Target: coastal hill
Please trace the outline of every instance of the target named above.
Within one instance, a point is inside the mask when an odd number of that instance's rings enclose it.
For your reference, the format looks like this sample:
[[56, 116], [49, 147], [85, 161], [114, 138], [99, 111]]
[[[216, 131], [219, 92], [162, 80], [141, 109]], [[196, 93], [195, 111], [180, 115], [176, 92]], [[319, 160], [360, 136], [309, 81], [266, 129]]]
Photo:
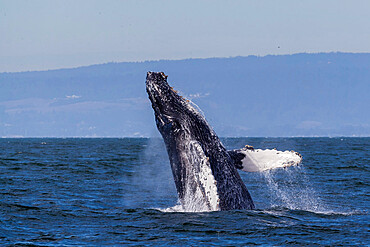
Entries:
[[126, 63], [109, 63], [69, 69], [7, 73], [0, 73], [0, 136], [48, 137], [100, 136], [123, 137], [158, 136], [151, 107], [145, 91], [145, 79], [147, 71], [162, 71], [167, 74], [169, 83], [184, 96], [189, 98], [202, 109], [206, 117], [219, 136], [370, 136], [370, 53], [320, 53], [318, 54], [272, 55], [261, 57], [254, 56], [226, 58], [167, 60]]

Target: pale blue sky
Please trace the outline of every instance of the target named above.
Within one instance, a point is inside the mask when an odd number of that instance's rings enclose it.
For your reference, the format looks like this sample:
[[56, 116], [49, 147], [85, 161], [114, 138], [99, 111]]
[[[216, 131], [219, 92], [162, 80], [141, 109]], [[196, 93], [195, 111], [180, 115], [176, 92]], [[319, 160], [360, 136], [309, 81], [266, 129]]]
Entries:
[[70, 67], [115, 61], [139, 61], [148, 60], [217, 57], [277, 54], [288, 54], [304, 52], [370, 52], [370, 0], [293, 0], [195, 1], [157, 1], [151, 0], [121, 1], [107, 0], [103, 1], [81, 0], [44, 1], [40, 0], [0, 0], [0, 72], [11, 71], [41, 70]]

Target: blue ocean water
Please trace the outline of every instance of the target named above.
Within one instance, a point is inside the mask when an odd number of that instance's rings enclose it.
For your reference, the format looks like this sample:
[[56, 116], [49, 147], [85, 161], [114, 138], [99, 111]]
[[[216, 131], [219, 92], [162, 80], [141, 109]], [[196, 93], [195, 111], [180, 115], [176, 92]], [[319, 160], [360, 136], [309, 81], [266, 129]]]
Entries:
[[295, 150], [302, 154], [303, 162], [300, 166], [259, 173], [240, 173], [255, 202], [257, 210], [191, 213], [169, 210], [178, 203], [166, 150], [160, 138], [146, 139], [115, 138], [91, 139], [67, 139], [37, 138], [33, 139], [0, 139], [0, 246], [91, 246], [112, 245], [116, 246], [159, 245], [211, 246], [262, 245], [270, 246], [335, 245], [370, 245], [369, 205], [370, 138], [226, 138], [221, 140], [228, 149], [240, 148], [247, 144], [260, 148], [276, 148], [280, 150]]

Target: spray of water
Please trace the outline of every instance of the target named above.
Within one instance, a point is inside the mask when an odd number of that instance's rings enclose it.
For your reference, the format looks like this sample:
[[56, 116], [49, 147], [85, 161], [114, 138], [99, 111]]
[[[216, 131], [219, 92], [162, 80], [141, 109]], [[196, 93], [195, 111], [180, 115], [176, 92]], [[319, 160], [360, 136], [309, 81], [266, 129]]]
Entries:
[[169, 163], [168, 157], [165, 151], [165, 146], [161, 138], [150, 138], [143, 144], [141, 152], [137, 154], [137, 158], [133, 159], [128, 162], [130, 165], [130, 171], [127, 183], [124, 188], [123, 195], [123, 206], [130, 208], [138, 208], [164, 207], [167, 205], [176, 203], [177, 199], [177, 195], [174, 182]]
[[[135, 170], [135, 175], [131, 183], [139, 204], [145, 207], [154, 207], [166, 212], [195, 212], [214, 211], [218, 210], [217, 205], [218, 196], [216, 187], [214, 185], [215, 182], [208, 163], [206, 157], [202, 156], [200, 147], [195, 143], [191, 141], [184, 143], [189, 143], [183, 159], [186, 159], [188, 164], [192, 164], [187, 174], [185, 190], [186, 192], [182, 201], [177, 200], [177, 205], [166, 209], [167, 204], [176, 202], [177, 195], [172, 175], [170, 166], [163, 142], [160, 138], [153, 138], [148, 140], [147, 145], [143, 154], [143, 158]], [[274, 169], [266, 171], [260, 173], [262, 180], [261, 182], [265, 184], [266, 196], [264, 200], [269, 201], [270, 207], [281, 207], [293, 210], [302, 210], [323, 213], [332, 212], [324, 206], [316, 192], [303, 166], [296, 166], [283, 169]], [[187, 134], [184, 138], [190, 138]], [[171, 201], [165, 198], [171, 197]], [[143, 198], [137, 197], [141, 194]], [[140, 190], [143, 193], [136, 193]]]
[[321, 201], [316, 192], [310, 184], [310, 182], [304, 169], [304, 167], [300, 166], [290, 167], [286, 169], [269, 170], [261, 173], [265, 180], [269, 191], [269, 197], [270, 203], [272, 207], [283, 207], [294, 210], [302, 210], [316, 212], [321, 212], [327, 211], [324, 207]]

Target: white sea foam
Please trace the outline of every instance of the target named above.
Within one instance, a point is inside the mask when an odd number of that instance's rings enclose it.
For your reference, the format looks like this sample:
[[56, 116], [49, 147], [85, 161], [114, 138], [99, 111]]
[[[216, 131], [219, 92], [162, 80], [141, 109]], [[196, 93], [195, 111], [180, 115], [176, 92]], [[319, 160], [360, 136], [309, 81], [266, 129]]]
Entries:
[[186, 212], [181, 204], [178, 204], [172, 207], [166, 208], [155, 208], [153, 209], [158, 210], [162, 212]]

